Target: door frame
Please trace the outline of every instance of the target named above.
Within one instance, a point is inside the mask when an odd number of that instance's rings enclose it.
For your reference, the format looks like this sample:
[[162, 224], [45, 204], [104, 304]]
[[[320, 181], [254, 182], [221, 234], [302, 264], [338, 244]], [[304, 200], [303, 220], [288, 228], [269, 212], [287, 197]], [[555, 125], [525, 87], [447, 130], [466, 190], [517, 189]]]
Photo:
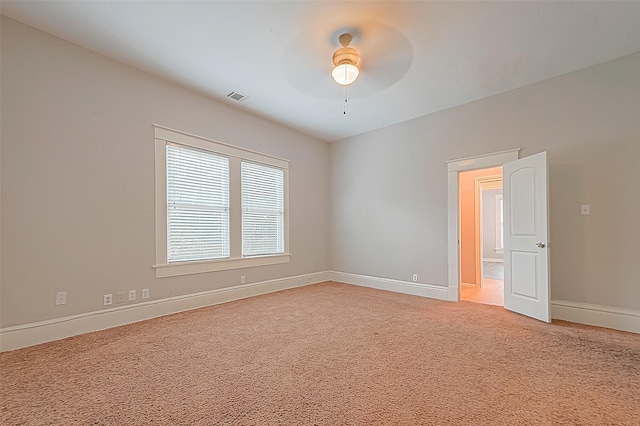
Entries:
[[504, 151], [446, 161], [447, 165], [448, 185], [448, 300], [453, 301], [459, 301], [460, 295], [460, 222], [459, 199], [459, 172], [502, 166], [504, 163], [517, 160], [519, 157], [519, 148]]

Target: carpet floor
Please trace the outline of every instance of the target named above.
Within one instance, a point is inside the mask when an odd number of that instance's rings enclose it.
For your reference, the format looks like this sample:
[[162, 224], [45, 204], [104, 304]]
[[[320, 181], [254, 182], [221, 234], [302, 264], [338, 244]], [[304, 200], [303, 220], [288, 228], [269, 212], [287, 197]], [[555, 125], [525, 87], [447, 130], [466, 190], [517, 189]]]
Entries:
[[195, 310], [0, 354], [0, 422], [5, 425], [485, 425], [640, 425], [640, 335], [562, 322], [546, 324], [506, 311], [502, 308], [466, 302], [453, 303], [329, 282]]

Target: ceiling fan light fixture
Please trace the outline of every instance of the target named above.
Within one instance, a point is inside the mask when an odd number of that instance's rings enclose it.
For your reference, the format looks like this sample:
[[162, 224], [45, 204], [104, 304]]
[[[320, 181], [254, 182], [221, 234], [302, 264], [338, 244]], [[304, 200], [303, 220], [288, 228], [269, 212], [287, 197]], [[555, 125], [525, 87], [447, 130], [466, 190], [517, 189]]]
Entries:
[[332, 71], [332, 76], [335, 82], [340, 85], [345, 86], [352, 84], [357, 78], [359, 74], [359, 69], [354, 65], [350, 63], [345, 62], [335, 67]]
[[335, 51], [332, 58], [334, 66], [331, 74], [335, 82], [340, 85], [345, 86], [352, 84], [357, 78], [359, 74], [359, 70], [357, 66], [360, 58], [359, 54], [357, 50], [348, 46], [352, 39], [351, 35], [347, 33], [340, 35], [339, 40], [342, 47]]

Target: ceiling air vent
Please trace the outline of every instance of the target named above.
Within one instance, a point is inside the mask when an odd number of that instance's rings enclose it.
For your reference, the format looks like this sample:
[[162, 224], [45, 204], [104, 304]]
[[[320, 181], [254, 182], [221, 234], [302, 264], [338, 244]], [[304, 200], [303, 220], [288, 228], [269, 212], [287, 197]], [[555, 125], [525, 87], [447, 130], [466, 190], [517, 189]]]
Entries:
[[226, 94], [226, 98], [227, 97], [236, 101], [241, 102], [249, 98], [249, 97], [240, 93], [233, 91], [230, 92]]

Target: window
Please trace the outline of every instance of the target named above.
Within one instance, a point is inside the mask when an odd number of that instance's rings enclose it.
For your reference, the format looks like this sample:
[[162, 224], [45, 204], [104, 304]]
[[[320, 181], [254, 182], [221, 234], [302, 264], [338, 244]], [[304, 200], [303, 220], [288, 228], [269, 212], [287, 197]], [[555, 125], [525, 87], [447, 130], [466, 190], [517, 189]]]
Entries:
[[204, 151], [167, 143], [166, 148], [167, 154], [166, 160], [167, 168], [167, 263], [224, 258], [229, 256], [229, 162], [227, 158]]
[[157, 126], [155, 126], [156, 160], [156, 277], [162, 277], [282, 263], [288, 262], [288, 161]]
[[283, 190], [284, 174], [282, 170], [271, 167], [246, 162], [242, 162], [241, 173], [242, 203], [242, 236], [243, 256], [251, 256], [284, 253], [284, 199]]

